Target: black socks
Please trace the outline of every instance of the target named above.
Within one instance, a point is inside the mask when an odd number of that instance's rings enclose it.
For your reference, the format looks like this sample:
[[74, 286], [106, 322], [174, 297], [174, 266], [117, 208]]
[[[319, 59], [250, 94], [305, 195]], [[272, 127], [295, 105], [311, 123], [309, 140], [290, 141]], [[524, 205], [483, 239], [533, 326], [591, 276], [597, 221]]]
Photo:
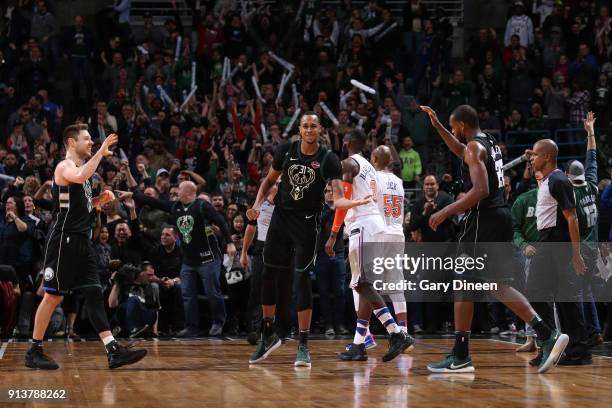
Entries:
[[453, 354], [458, 358], [462, 360], [469, 356], [469, 343], [470, 331], [455, 331], [455, 345], [453, 350]]
[[552, 333], [551, 328], [536, 314], [532, 320], [529, 323], [536, 332], [539, 340], [544, 341], [549, 339]]

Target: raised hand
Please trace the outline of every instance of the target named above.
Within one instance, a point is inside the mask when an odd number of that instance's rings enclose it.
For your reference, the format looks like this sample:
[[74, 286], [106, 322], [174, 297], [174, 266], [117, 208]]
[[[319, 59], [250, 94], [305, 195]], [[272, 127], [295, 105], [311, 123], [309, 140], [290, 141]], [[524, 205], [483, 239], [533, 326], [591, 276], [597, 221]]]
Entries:
[[420, 106], [420, 108], [423, 112], [427, 113], [431, 121], [434, 122], [438, 120], [436, 112], [430, 107], [426, 106]]
[[101, 154], [105, 157], [112, 155], [113, 153], [110, 149], [111, 146], [115, 145], [118, 141], [118, 137], [117, 135], [113, 133], [106, 137], [100, 148]]
[[590, 111], [591, 112], [588, 112], [586, 117], [584, 120], [584, 128], [587, 133], [588, 136], [592, 136], [595, 134], [594, 131], [594, 124], [596, 120], [594, 113]]

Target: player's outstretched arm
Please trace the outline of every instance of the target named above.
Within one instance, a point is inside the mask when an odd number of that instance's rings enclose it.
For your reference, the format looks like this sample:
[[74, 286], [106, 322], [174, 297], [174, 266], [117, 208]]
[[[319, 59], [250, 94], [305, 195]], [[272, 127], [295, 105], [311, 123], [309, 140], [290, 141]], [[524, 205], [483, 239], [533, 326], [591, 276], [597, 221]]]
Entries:
[[436, 130], [443, 140], [449, 149], [458, 157], [463, 160], [465, 154], [466, 146], [457, 139], [450, 131], [445, 128], [439, 120], [435, 111], [431, 108], [427, 106], [420, 106], [421, 110], [428, 114], [432, 125]]
[[63, 160], [58, 166], [55, 173], [70, 183], [82, 184], [94, 174], [102, 158], [112, 154], [110, 147], [116, 144], [118, 140], [118, 136], [115, 134], [111, 134], [105, 139], [100, 148], [83, 166], [77, 167], [75, 163], [70, 160]]

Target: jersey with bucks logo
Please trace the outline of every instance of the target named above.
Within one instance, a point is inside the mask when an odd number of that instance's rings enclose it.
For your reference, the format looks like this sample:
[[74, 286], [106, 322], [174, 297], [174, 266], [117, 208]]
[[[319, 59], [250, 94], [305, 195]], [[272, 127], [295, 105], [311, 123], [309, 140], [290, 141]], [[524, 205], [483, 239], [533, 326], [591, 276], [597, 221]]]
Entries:
[[86, 180], [83, 184], [72, 183], [65, 186], [58, 186], [54, 180], [52, 185], [53, 217], [55, 221], [51, 229], [59, 232], [81, 234], [90, 236], [95, 213], [93, 212], [92, 199], [92, 191], [90, 181]]
[[323, 207], [325, 186], [329, 180], [341, 179], [341, 168], [339, 160], [333, 152], [328, 151], [326, 147], [321, 146], [315, 155], [302, 155], [301, 150], [301, 140], [277, 147], [274, 157], [273, 166], [274, 170], [282, 172], [279, 190], [275, 198], [275, 205], [281, 209], [290, 210], [320, 211]]
[[[489, 190], [489, 195], [478, 203], [474, 210], [483, 210], [503, 207], [507, 207], [507, 203], [504, 194], [504, 184], [503, 163], [501, 150], [495, 138], [488, 134], [480, 133], [473, 139], [484, 147], [487, 153], [487, 160], [485, 163], [487, 174], [487, 178]], [[463, 180], [466, 191], [470, 190], [472, 186], [468, 167], [463, 161], [461, 169], [461, 176]]]
[[171, 211], [174, 221], [179, 233], [184, 264], [194, 266], [207, 263], [212, 262], [215, 255], [219, 255], [220, 251], [216, 238], [212, 235], [207, 233], [208, 222], [213, 222], [221, 228], [224, 236], [229, 236], [226, 225], [222, 218], [210, 203], [197, 199], [188, 204], [177, 202], [172, 205]]

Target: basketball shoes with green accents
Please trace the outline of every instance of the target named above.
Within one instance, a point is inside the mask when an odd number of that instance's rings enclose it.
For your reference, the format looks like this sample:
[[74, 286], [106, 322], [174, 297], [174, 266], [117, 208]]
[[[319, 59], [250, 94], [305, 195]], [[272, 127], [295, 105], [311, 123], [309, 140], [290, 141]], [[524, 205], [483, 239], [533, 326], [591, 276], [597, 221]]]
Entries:
[[561, 333], [557, 330], [555, 330], [548, 339], [540, 342], [542, 353], [542, 359], [538, 369], [538, 373], [544, 373], [557, 365], [563, 354], [569, 342], [569, 336], [565, 334]]
[[308, 347], [303, 344], [299, 344], [298, 347], [296, 358], [294, 365], [296, 367], [311, 367], [311, 359]]
[[271, 336], [266, 337], [262, 334], [260, 341], [258, 343], [256, 351], [252, 353], [249, 360], [249, 364], [253, 364], [258, 363], [265, 359], [275, 350], [279, 347], [282, 343], [280, 339], [275, 332]]
[[472, 363], [471, 357], [469, 356], [462, 360], [452, 354], [448, 354], [446, 358], [438, 362], [429, 364], [427, 366], [428, 370], [432, 372], [439, 373], [463, 373], [474, 372], [475, 369]]

